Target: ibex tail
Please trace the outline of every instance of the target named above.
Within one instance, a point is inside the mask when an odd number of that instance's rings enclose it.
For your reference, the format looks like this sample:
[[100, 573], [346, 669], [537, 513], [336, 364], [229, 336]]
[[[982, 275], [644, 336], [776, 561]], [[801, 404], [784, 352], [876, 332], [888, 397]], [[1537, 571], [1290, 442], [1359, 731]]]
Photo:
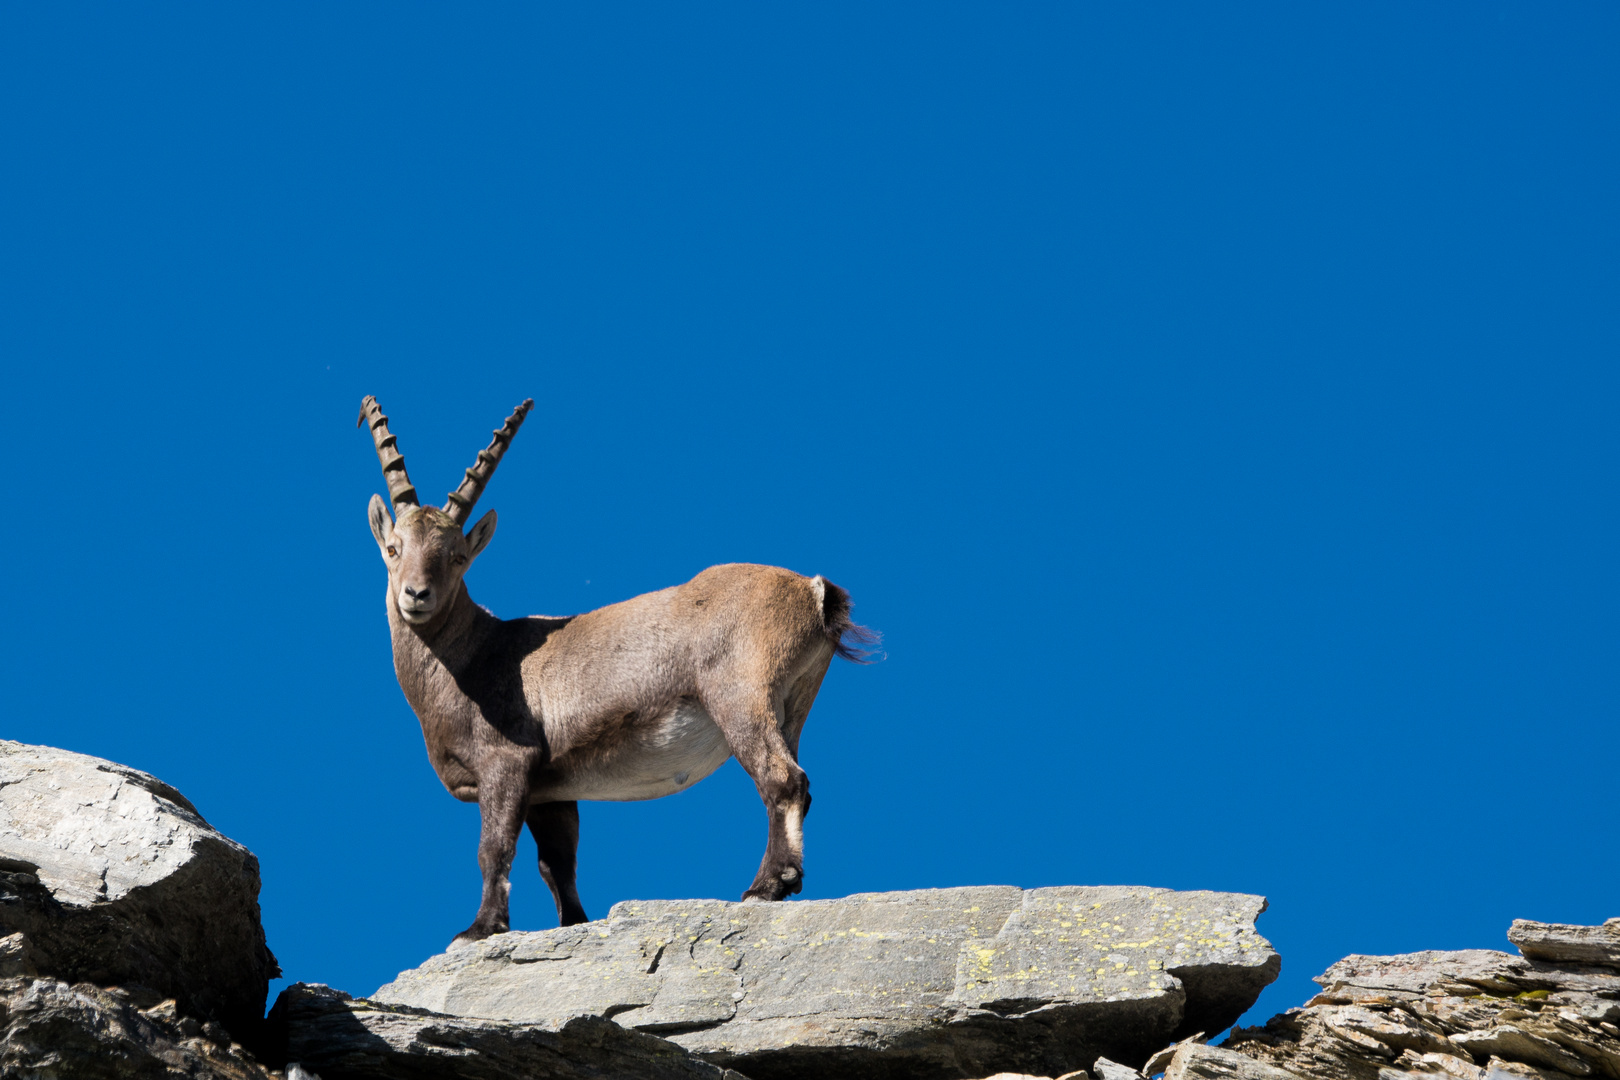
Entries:
[[825, 633], [834, 646], [836, 655], [852, 662], [863, 664], [872, 662], [875, 650], [867, 647], [878, 645], [882, 636], [877, 632], [853, 622], [850, 614], [852, 606], [850, 595], [846, 590], [826, 579], [818, 576], [818, 580], [822, 587], [822, 614]]

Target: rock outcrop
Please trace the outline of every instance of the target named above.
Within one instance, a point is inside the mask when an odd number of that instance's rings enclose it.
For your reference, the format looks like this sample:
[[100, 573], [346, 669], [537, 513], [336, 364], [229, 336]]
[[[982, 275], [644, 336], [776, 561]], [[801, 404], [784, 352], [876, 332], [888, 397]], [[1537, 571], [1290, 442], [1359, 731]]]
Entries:
[[164, 1076], [193, 1080], [269, 1080], [273, 1076], [215, 1022], [202, 1022], [178, 1012], [174, 999], [159, 1000], [151, 992], [101, 988], [85, 983], [71, 985], [51, 978], [0, 978], [0, 1077], [73, 1079], [78, 1080], [148, 1080]]
[[[1620, 1080], [1620, 959], [1610, 950], [1620, 919], [1611, 919], [1602, 926], [1587, 927], [1515, 921], [1508, 935], [1526, 955], [1518, 957], [1487, 950], [1346, 957], [1316, 979], [1325, 989], [1305, 1006], [1276, 1016], [1262, 1027], [1235, 1029], [1222, 1047], [1207, 1046], [1196, 1036], [1153, 1054], [1139, 1071], [1099, 1058], [1090, 1073], [1099, 1080], [1317, 1080]], [[990, 1080], [1048, 1080], [1038, 1076], [1005, 1076]]]
[[0, 740], [0, 976], [41, 976], [73, 983], [146, 987], [177, 1002], [182, 1013], [217, 1022], [250, 1044], [263, 1017], [268, 980], [280, 974], [260, 924], [258, 862], [247, 849], [214, 830], [179, 792], [148, 774], [97, 758], [45, 747]]
[[1526, 958], [1552, 962], [1597, 965], [1620, 968], [1620, 918], [1614, 918], [1599, 926], [1587, 926], [1541, 923], [1520, 919], [1513, 922], [1508, 931], [1508, 938]]
[[1620, 1077], [1620, 959], [1607, 950], [1617, 919], [1601, 927], [1574, 927], [1516, 921], [1509, 935], [1531, 956], [1483, 950], [1346, 957], [1315, 979], [1324, 989], [1303, 1008], [1289, 1010], [1259, 1027], [1236, 1029], [1224, 1046], [1312, 1080], [1403, 1080], [1404, 1074], [1444, 1075], [1461, 1080], [1483, 1080], [1488, 1074], [1537, 1080]]
[[445, 1016], [423, 1010], [356, 999], [324, 986], [295, 983], [281, 994], [270, 1018], [271, 1030], [283, 1032], [286, 1058], [326, 1080], [506, 1080], [521, 1077], [549, 1080], [606, 1080], [613, 1077], [646, 1080], [749, 1080], [739, 1074], [702, 1061], [672, 1043], [593, 1016], [577, 1016], [546, 1023], [514, 1023]]
[[784, 1080], [841, 1075], [903, 1078], [981, 1077], [1004, 1070], [1052, 1075], [1091, 1065], [1099, 1055], [1133, 1064], [1190, 1030], [1219, 1031], [1232, 1023], [1278, 974], [1280, 959], [1252, 925], [1265, 900], [1249, 895], [1123, 887], [981, 887], [856, 895], [845, 899], [771, 904], [683, 901], [621, 903], [603, 921], [543, 932], [505, 934], [442, 954], [377, 991], [375, 1001], [465, 1017], [533, 1023], [586, 1013], [665, 1037], [709, 1061], [737, 1069], [756, 1080]]
[[601, 921], [546, 932], [504, 934], [436, 956], [363, 1000], [323, 986], [296, 984], [282, 994], [268, 1024], [261, 1019], [268, 979], [278, 973], [258, 919], [258, 864], [249, 851], [213, 830], [178, 792], [146, 774], [81, 754], [0, 741], [0, 1077], [201, 1080], [604, 1080], [626, 1076], [656, 1080], [969, 1080], [1620, 1080], [1620, 918], [1595, 927], [1515, 921], [1507, 934], [1523, 955], [1484, 950], [1345, 957], [1316, 980], [1324, 988], [1308, 1003], [1209, 1047], [1204, 1035], [1230, 1026], [1278, 974], [1280, 959], [1253, 926], [1266, 901], [1240, 894], [1106, 887], [941, 889], [778, 904], [677, 901], [620, 903]]

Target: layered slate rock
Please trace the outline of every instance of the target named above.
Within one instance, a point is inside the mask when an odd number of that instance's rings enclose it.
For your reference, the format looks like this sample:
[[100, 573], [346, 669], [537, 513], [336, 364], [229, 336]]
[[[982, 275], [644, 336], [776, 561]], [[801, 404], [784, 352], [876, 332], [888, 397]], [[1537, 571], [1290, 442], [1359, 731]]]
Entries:
[[[1330, 967], [1317, 981], [1324, 989], [1303, 1008], [1290, 1010], [1259, 1027], [1234, 1030], [1225, 1047], [1307, 1077], [1323, 1080], [1400, 1080], [1408, 1074], [1475, 1080], [1598, 1078], [1620, 1080], [1620, 959], [1603, 964], [1543, 960], [1486, 949], [1383, 956], [1350, 956]], [[1601, 929], [1520, 922], [1510, 934], [1528, 950], [1545, 956], [1550, 948], [1585, 958], [1604, 956]]]
[[1176, 1049], [1164, 1071], [1164, 1080], [1302, 1080], [1298, 1075], [1232, 1050], [1194, 1043], [1188, 1043]]
[[189, 1080], [271, 1080], [271, 1075], [215, 1022], [204, 1023], [178, 1013], [174, 999], [157, 1000], [154, 994], [102, 988], [86, 983], [71, 985], [51, 978], [0, 978], [0, 1077], [57, 1077], [81, 1080], [148, 1080], [159, 1077], [183, 1077]]
[[260, 924], [258, 862], [247, 849], [214, 830], [178, 791], [145, 773], [101, 759], [51, 748], [0, 740], [0, 975], [52, 977], [70, 983], [141, 986], [177, 1001], [180, 1011], [220, 1023], [244, 1041], [251, 1041], [262, 1018], [269, 979], [280, 974]]
[[1551, 924], [1519, 919], [1514, 920], [1507, 933], [1509, 940], [1528, 958], [1556, 962], [1620, 967], [1620, 918], [1614, 918], [1599, 926]]
[[1185, 1032], [1228, 1027], [1277, 975], [1281, 961], [1252, 925], [1266, 903], [1258, 896], [1129, 887], [978, 887], [858, 895], [839, 900], [760, 904], [695, 901], [626, 902], [615, 906], [606, 920], [550, 931], [501, 935], [442, 954], [377, 991], [375, 1000], [467, 1017], [534, 1022], [587, 1013], [668, 1038], [695, 1053], [760, 1080], [856, 1075], [883, 1078], [980, 1077], [1004, 1071], [1054, 1075], [1089, 1066], [1100, 1055], [1135, 1065]]
[[444, 1016], [425, 1010], [361, 1000], [321, 985], [295, 984], [282, 992], [270, 1019], [272, 1030], [279, 1035], [286, 1060], [318, 1074], [322, 1080], [601, 1080], [748, 1080], [693, 1056], [674, 1044], [589, 1015], [542, 1023], [515, 1023]]

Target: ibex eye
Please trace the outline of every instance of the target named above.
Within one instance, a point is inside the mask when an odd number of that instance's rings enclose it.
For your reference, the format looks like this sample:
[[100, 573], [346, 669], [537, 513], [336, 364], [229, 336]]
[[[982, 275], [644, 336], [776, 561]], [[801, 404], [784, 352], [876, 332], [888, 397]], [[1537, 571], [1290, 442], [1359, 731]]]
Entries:
[[391, 557], [397, 556], [397, 549], [391, 545], [386, 548], [387, 554]]

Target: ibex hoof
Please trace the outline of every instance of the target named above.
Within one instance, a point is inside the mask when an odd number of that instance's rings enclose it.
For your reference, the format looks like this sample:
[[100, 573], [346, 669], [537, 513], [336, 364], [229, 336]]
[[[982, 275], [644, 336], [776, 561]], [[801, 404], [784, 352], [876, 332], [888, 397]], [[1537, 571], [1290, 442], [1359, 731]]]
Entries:
[[492, 928], [481, 926], [475, 923], [455, 937], [450, 944], [450, 948], [455, 948], [483, 940], [497, 933], [505, 932], [506, 927]]

